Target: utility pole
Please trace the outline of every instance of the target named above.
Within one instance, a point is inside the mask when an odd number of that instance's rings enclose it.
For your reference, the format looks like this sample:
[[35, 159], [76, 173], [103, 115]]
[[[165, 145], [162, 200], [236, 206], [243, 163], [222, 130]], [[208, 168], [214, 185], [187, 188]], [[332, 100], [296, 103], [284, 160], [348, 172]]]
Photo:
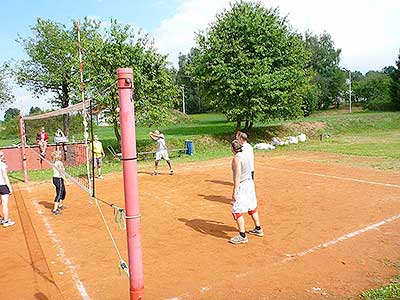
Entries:
[[182, 91], [182, 95], [183, 105], [182, 110], [183, 114], [186, 114], [185, 107], [185, 95], [184, 90], [185, 86], [183, 84], [181, 87]]
[[349, 113], [352, 113], [352, 103], [351, 96], [352, 92], [351, 87], [351, 70], [349, 70], [349, 77], [346, 81], [349, 86]]

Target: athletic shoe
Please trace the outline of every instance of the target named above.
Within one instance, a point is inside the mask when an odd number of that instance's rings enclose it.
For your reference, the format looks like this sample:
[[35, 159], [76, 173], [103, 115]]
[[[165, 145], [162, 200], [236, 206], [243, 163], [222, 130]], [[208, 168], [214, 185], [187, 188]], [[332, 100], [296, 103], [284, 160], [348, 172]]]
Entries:
[[104, 179], [104, 177], [100, 175], [99, 174], [98, 179]]
[[54, 215], [58, 215], [62, 213], [61, 212], [58, 208], [57, 210], [52, 210], [52, 214]]
[[64, 210], [65, 209], [65, 205], [61, 205], [63, 206], [58, 206], [58, 210]]
[[233, 244], [247, 243], [248, 241], [248, 240], [247, 236], [243, 238], [240, 234], [237, 235], [231, 238], [229, 242]]
[[159, 172], [155, 171], [151, 174], [154, 176], [158, 175], [158, 173]]
[[170, 169], [170, 175], [173, 175], [174, 173], [173, 169]]
[[248, 231], [250, 232], [247, 233], [261, 237], [265, 236], [264, 235], [263, 229], [262, 228], [259, 230], [258, 230], [255, 228]]
[[13, 221], [10, 219], [6, 220], [8, 221], [3, 221], [2, 227], [3, 225], [3, 227], [7, 227], [11, 226], [15, 224], [15, 221]]
[[2, 225], [4, 221], [3, 217], [0, 217], [0, 225]]

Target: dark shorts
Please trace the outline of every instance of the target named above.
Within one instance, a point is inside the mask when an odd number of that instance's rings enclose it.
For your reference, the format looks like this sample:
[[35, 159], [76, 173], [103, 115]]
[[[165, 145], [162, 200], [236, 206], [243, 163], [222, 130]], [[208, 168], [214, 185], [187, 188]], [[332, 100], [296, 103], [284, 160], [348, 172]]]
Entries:
[[7, 185], [0, 185], [0, 195], [6, 195], [10, 194], [10, 191]]

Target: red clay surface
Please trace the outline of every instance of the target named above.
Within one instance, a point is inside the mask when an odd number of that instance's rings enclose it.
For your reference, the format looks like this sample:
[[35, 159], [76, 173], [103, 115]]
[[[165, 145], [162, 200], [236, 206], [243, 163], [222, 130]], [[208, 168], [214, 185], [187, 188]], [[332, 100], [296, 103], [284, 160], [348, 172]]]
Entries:
[[[341, 158], [332, 154], [268, 153], [256, 157], [256, 187], [262, 224], [266, 234], [263, 238], [249, 236], [249, 243], [244, 245], [232, 245], [227, 242], [236, 232], [236, 227], [230, 213], [231, 177], [230, 158], [175, 166], [175, 176], [169, 176], [163, 164], [160, 176], [150, 176], [151, 169], [140, 170], [139, 176], [145, 280], [145, 299], [155, 300], [220, 299], [357, 299], [360, 292], [389, 282], [390, 278], [398, 273], [397, 264], [400, 260], [400, 173], [351, 166], [333, 162]], [[50, 182], [17, 184], [11, 202], [11, 216], [18, 222], [14, 227], [0, 229], [1, 268], [0, 285], [0, 299], [24, 300], [75, 299], [98, 300], [129, 299], [128, 279], [118, 271], [118, 258], [95, 206], [88, 204], [88, 197], [72, 184], [67, 187], [66, 209], [60, 217], [50, 215], [54, 191]], [[97, 196], [112, 203], [123, 205], [122, 174], [105, 174], [105, 180], [97, 182]], [[103, 205], [104, 212], [123, 255], [126, 259], [126, 233], [117, 229], [111, 209]], [[247, 229], [251, 228], [250, 218], [246, 216]]]

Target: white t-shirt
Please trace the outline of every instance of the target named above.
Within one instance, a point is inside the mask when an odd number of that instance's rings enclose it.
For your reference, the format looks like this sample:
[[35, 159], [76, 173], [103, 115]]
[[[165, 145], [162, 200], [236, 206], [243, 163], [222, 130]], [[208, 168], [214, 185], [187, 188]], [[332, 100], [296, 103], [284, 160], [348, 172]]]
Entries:
[[6, 185], [5, 178], [4, 179], [2, 175], [3, 171], [3, 170], [7, 170], [7, 165], [3, 162], [0, 161], [0, 185]]
[[56, 162], [55, 160], [54, 166], [56, 167], [53, 167], [53, 177], [57, 178], [61, 178], [63, 177], [61, 173], [58, 169], [63, 170], [64, 170], [64, 166], [62, 162], [58, 160]]
[[165, 139], [163, 134], [160, 134], [157, 140], [156, 139], [157, 145], [157, 151], [166, 150], [167, 150]]
[[249, 143], [245, 142], [242, 146], [243, 152], [248, 158], [249, 159], [250, 167], [251, 171], [254, 172], [254, 152], [252, 147]]
[[240, 158], [241, 167], [241, 171], [240, 182], [242, 182], [244, 181], [252, 178], [251, 173], [251, 165], [249, 155], [243, 151], [237, 153], [236, 156]]

